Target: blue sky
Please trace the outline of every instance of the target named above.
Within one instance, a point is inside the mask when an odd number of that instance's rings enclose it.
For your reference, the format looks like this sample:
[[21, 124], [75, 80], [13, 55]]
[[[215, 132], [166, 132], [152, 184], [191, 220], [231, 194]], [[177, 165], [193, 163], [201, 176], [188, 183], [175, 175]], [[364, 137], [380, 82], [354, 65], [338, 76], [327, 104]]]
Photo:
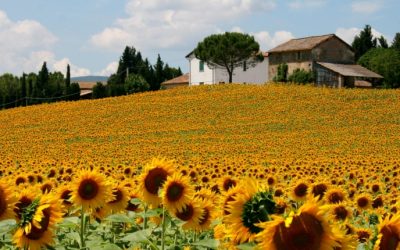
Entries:
[[253, 34], [263, 50], [267, 50], [291, 38], [335, 33], [346, 41], [351, 42], [356, 34], [367, 24], [371, 25], [376, 36], [384, 35], [391, 42], [396, 32], [400, 32], [400, 16], [397, 12], [400, 8], [400, 1], [396, 0], [221, 0], [73, 0], [66, 1], [55, 0], [0, 0], [0, 74], [10, 72], [19, 75], [24, 72], [38, 71], [43, 61], [47, 61], [50, 69], [65, 72], [66, 64], [71, 64], [72, 75], [108, 75], [115, 72], [118, 60], [125, 46], [134, 46], [154, 64], [158, 52], [164, 61], [175, 67], [181, 67], [183, 71], [187, 71], [188, 65], [184, 57], [189, 52], [207, 35], [225, 31], [238, 31]]

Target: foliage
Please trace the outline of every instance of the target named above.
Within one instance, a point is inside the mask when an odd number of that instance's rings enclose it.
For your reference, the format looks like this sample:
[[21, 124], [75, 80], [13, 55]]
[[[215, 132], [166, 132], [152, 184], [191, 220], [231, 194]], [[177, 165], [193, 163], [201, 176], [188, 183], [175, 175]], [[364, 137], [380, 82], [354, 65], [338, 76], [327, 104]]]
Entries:
[[150, 89], [150, 86], [146, 81], [141, 75], [131, 74], [126, 78], [124, 88], [125, 88], [125, 92], [129, 94], [133, 93], [142, 92], [146, 91]]
[[287, 78], [288, 70], [288, 65], [285, 63], [281, 64], [279, 64], [277, 70], [277, 74], [273, 79], [274, 82], [285, 82], [289, 79]]
[[388, 48], [389, 46], [387, 41], [383, 35], [381, 35], [378, 39], [379, 43], [379, 47], [384, 48]]
[[103, 98], [107, 96], [107, 90], [106, 86], [102, 83], [101, 82], [97, 82], [95, 86], [93, 88], [93, 93], [92, 95], [93, 99]]
[[253, 36], [246, 34], [235, 32], [226, 32], [223, 34], [214, 34], [207, 37], [197, 45], [193, 52], [195, 57], [207, 63], [211, 68], [220, 67], [226, 69], [229, 77], [229, 83], [232, 83], [232, 77], [234, 73], [234, 69], [242, 65], [245, 60], [249, 67], [255, 66], [259, 62], [263, 60], [263, 56], [259, 52], [259, 44], [255, 41]]
[[384, 78], [384, 86], [388, 88], [400, 88], [400, 50], [391, 49], [377, 48], [378, 49], [373, 49], [368, 52], [363, 56], [362, 56], [358, 62], [361, 65], [383, 76]]
[[292, 74], [288, 77], [288, 81], [290, 82], [304, 84], [308, 83], [312, 83], [314, 80], [314, 73], [311, 71], [306, 71], [303, 69], [295, 69]]
[[355, 59], [357, 62], [359, 58], [371, 49], [377, 47], [377, 39], [373, 37], [371, 25], [366, 25], [364, 29], [360, 32], [360, 34], [355, 37], [353, 41], [352, 46], [355, 52]]
[[391, 48], [395, 49], [400, 50], [400, 33], [396, 33], [396, 34], [392, 43], [392, 44]]

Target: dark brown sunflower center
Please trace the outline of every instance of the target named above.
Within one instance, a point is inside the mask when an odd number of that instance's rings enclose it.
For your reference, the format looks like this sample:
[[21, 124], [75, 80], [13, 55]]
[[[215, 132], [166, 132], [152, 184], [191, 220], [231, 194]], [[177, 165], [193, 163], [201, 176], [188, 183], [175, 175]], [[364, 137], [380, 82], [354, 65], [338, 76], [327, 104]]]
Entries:
[[157, 195], [159, 190], [165, 181], [168, 175], [168, 173], [163, 169], [158, 167], [151, 170], [150, 170], [145, 179], [145, 187], [148, 192], [154, 195]]
[[224, 190], [227, 191], [231, 188], [235, 186], [236, 186], [236, 181], [231, 179], [228, 179], [224, 181], [223, 186]]
[[25, 236], [31, 240], [39, 240], [48, 228], [50, 220], [51, 211], [50, 208], [47, 208], [43, 210], [43, 215], [44, 215], [41, 221], [40, 222], [40, 226], [42, 227], [38, 228], [36, 227], [32, 224], [31, 232]]
[[23, 209], [29, 206], [32, 202], [33, 201], [29, 198], [25, 196], [24, 196], [19, 199], [19, 201], [15, 204], [15, 208], [13, 210], [17, 217], [20, 219], [22, 218], [22, 213]]
[[7, 208], [7, 203], [4, 190], [0, 187], [0, 218], [6, 210]]
[[369, 203], [369, 200], [367, 198], [363, 197], [362, 197], [358, 199], [357, 200], [357, 205], [361, 208], [367, 207]]
[[194, 213], [194, 209], [192, 205], [190, 204], [188, 205], [184, 208], [182, 212], [176, 212], [176, 217], [182, 220], [183, 221], [187, 221], [191, 219], [193, 217]]
[[200, 219], [199, 224], [201, 226], [203, 225], [209, 220], [210, 216], [210, 212], [208, 208], [204, 208], [203, 211], [203, 217]]
[[342, 193], [338, 192], [334, 192], [330, 194], [328, 198], [329, 202], [332, 203], [338, 203], [344, 200], [344, 197]]
[[297, 185], [294, 190], [295, 195], [298, 197], [304, 197], [306, 195], [308, 187], [306, 184], [302, 183], [298, 185]]
[[280, 224], [274, 234], [273, 239], [276, 249], [285, 250], [317, 250], [321, 249], [321, 243], [324, 232], [323, 228], [320, 221], [312, 215], [305, 213], [294, 217], [291, 225], [287, 228], [284, 223]]
[[343, 206], [339, 206], [334, 209], [334, 214], [335, 218], [341, 220], [345, 220], [347, 218], [348, 214], [348, 213], [347, 209]]
[[97, 182], [91, 179], [84, 179], [80, 184], [78, 189], [78, 193], [81, 198], [85, 200], [90, 200], [96, 197], [99, 191], [99, 186]]
[[112, 193], [114, 197], [114, 199], [108, 203], [112, 204], [120, 202], [123, 198], [123, 194], [121, 190], [119, 189], [114, 189]]
[[26, 182], [25, 178], [21, 177], [18, 177], [15, 182], [16, 185], [18, 186], [18, 185]]
[[327, 190], [327, 186], [325, 184], [321, 183], [322, 184], [318, 184], [314, 186], [313, 185], [312, 192], [315, 197], [319, 196], [319, 199], [321, 199], [324, 195]]
[[68, 190], [66, 190], [62, 192], [61, 197], [63, 203], [68, 205], [72, 204], [72, 202], [68, 200], [72, 197], [71, 196], [72, 191]]
[[[131, 211], [136, 211], [138, 209], [139, 205], [135, 204], [133, 204], [129, 199], [128, 204], [126, 208], [126, 210]], [[138, 197], [132, 196], [131, 195], [130, 199], [133, 199]]]
[[52, 185], [48, 183], [44, 184], [41, 186], [41, 189], [42, 193], [47, 193], [51, 191], [52, 189]]
[[382, 197], [378, 197], [374, 199], [372, 203], [372, 207], [375, 208], [375, 209], [383, 206], [383, 202]]
[[167, 188], [167, 190], [166, 195], [168, 200], [172, 202], [175, 202], [181, 199], [183, 195], [184, 191], [184, 187], [181, 183], [173, 182]]
[[388, 227], [390, 226], [385, 226], [381, 229], [380, 234], [382, 234], [381, 243], [380, 241], [379, 249], [397, 249], [397, 248], [400, 244], [400, 238], [396, 232], [395, 230], [392, 230]]

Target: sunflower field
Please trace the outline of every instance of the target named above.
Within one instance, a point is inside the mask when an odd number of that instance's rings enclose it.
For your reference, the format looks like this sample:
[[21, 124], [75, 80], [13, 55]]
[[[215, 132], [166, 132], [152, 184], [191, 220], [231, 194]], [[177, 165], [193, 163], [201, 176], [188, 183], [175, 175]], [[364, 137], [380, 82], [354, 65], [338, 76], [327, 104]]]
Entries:
[[229, 84], [183, 88], [104, 99], [39, 105], [0, 111], [0, 249], [108, 249], [200, 249], [343, 250], [351, 249], [400, 250], [400, 90], [333, 89], [304, 86], [270, 84], [261, 86]]

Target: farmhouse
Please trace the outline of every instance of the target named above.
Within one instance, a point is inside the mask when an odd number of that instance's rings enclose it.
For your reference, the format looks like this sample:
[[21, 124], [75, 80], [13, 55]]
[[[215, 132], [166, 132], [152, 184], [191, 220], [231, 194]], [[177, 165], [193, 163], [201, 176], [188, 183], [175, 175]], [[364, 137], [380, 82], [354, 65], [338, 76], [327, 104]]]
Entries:
[[316, 77], [315, 81], [317, 85], [327, 85], [333, 87], [353, 87], [360, 83], [365, 87], [372, 82], [383, 77], [359, 65], [355, 64], [354, 52], [352, 47], [334, 34], [308, 37], [305, 38], [293, 39], [274, 48], [269, 51], [269, 65], [268, 70], [269, 82], [277, 75], [279, 65], [285, 63], [288, 65], [288, 76], [296, 69], [301, 69], [314, 72]]
[[[210, 68], [205, 62], [200, 60], [196, 58], [193, 52], [190, 52], [186, 57], [189, 62], [189, 85], [215, 84], [229, 82], [229, 77], [227, 72], [225, 68], [219, 67], [214, 67]], [[254, 67], [250, 67], [246, 61], [244, 61], [241, 67], [236, 67], [233, 74], [232, 81], [236, 83], [256, 83], [260, 84], [268, 82], [268, 53], [263, 53], [264, 59], [262, 62], [257, 63]]]

